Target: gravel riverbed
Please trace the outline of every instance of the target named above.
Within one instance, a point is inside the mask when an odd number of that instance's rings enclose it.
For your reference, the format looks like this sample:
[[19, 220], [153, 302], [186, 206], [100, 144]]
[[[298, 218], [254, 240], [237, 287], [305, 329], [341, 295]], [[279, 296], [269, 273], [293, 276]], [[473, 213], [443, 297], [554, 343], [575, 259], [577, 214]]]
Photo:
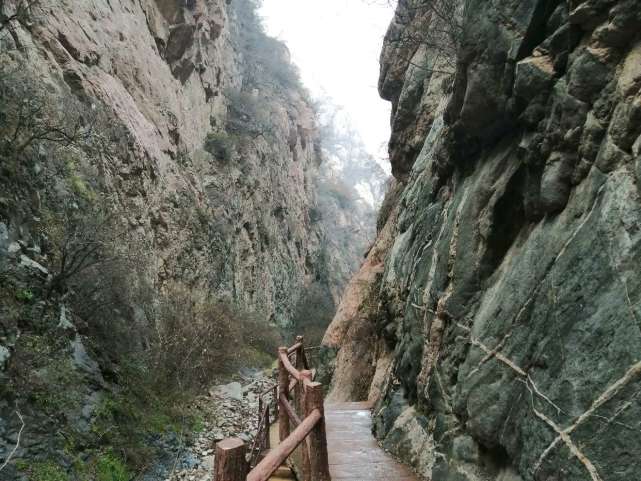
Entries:
[[[158, 445], [165, 454], [161, 460], [143, 477], [143, 481], [211, 481], [213, 477], [215, 443], [227, 437], [238, 437], [244, 440], [249, 446], [255, 436], [258, 422], [258, 400], [260, 394], [275, 383], [272, 372], [244, 370], [238, 377], [236, 381], [211, 387], [207, 394], [198, 397], [193, 408], [203, 422], [197, 433], [193, 433], [189, 436], [174, 433], [157, 440]], [[184, 442], [188, 437], [191, 442]]]

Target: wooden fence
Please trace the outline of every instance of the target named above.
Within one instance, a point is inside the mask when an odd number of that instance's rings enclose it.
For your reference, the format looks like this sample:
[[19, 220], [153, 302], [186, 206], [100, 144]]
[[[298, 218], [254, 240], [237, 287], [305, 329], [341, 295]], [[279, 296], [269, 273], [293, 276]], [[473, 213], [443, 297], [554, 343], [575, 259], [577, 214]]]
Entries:
[[[257, 433], [248, 453], [245, 443], [237, 438], [227, 438], [216, 445], [214, 476], [214, 481], [267, 481], [280, 466], [292, 455], [299, 481], [331, 481], [329, 471], [323, 400], [323, 388], [321, 384], [313, 381], [313, 374], [308, 363], [304, 346], [303, 337], [299, 336], [291, 348], [281, 347], [278, 351], [278, 383], [265, 391], [259, 396], [259, 420]], [[273, 402], [279, 425], [279, 445], [270, 450], [270, 407], [269, 396]]]

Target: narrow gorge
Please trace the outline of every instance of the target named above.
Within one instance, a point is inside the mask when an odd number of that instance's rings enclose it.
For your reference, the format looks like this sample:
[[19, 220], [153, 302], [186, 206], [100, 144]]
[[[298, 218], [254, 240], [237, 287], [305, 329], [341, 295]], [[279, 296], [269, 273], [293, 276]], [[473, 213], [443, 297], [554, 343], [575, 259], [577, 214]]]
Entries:
[[[270, 420], [282, 411], [280, 395], [298, 391], [307, 410], [306, 386], [288, 378], [277, 349], [303, 334], [315, 362], [304, 374], [326, 388], [324, 403], [335, 425], [323, 443], [349, 457], [366, 452], [341, 438], [347, 403], [372, 412], [361, 438], [426, 481], [639, 481], [641, 470], [641, 0], [349, 0], [145, 0], [0, 0], [0, 481], [226, 481], [215, 468], [217, 443], [231, 436], [251, 446], [260, 435], [265, 395], [285, 373]], [[374, 100], [366, 97], [354, 128], [345, 108], [324, 97], [325, 53], [331, 60], [332, 85], [357, 98], [361, 93], [353, 84], [364, 59], [351, 57], [382, 10], [392, 20], [381, 43], [378, 94], [391, 105], [390, 132], [384, 161], [361, 135], [377, 121]], [[326, 29], [319, 39], [299, 8], [332, 10], [339, 2], [350, 15], [349, 45], [335, 46], [342, 20], [329, 12], [310, 20]], [[268, 35], [274, 11], [301, 23], [303, 46]], [[380, 481], [371, 459], [335, 481]], [[325, 435], [322, 395], [314, 424]], [[301, 370], [306, 352], [300, 344], [293, 363]], [[405, 468], [385, 479], [407, 481]]]
[[158, 440], [171, 432], [189, 431], [203, 424], [200, 414], [187, 409], [193, 397], [241, 369], [270, 365], [277, 345], [303, 329], [319, 343], [341, 292], [374, 235], [374, 204], [361, 201], [353, 185], [371, 182], [378, 195], [386, 176], [376, 167], [346, 178], [323, 162], [336, 143], [322, 137], [318, 109], [303, 86], [285, 44], [264, 34], [256, 4], [250, 0], [36, 1], [0, 1], [0, 294], [0, 479], [46, 481], [77, 479], [119, 480], [144, 472], [162, 454]]

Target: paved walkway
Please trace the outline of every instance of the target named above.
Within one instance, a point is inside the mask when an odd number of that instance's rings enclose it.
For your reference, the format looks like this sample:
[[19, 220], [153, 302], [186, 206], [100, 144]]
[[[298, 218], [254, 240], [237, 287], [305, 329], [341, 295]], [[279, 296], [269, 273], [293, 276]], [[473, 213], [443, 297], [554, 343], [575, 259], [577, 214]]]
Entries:
[[418, 481], [418, 477], [405, 466], [399, 463], [379, 447], [375, 440], [371, 431], [372, 424], [369, 403], [337, 403], [325, 405], [328, 454], [332, 481]]

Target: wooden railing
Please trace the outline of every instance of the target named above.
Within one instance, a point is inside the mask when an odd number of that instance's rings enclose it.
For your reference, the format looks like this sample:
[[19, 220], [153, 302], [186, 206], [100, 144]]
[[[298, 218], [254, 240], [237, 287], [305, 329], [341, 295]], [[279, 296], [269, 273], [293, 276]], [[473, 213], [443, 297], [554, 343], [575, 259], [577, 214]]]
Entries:
[[[250, 449], [248, 460], [245, 443], [237, 438], [227, 438], [216, 445], [214, 481], [267, 481], [280, 466], [294, 453], [293, 459], [300, 481], [331, 481], [328, 462], [323, 400], [323, 389], [321, 384], [313, 381], [313, 376], [306, 357], [303, 339], [300, 335], [291, 348], [281, 347], [278, 351], [278, 384], [261, 393], [259, 400], [259, 420], [257, 433]], [[271, 449], [269, 440], [270, 420], [269, 413], [271, 404], [266, 400], [269, 395], [273, 397], [279, 425], [279, 445]]]
[[249, 454], [249, 467], [253, 469], [260, 460], [261, 454], [270, 449], [270, 429], [271, 425], [270, 418], [270, 406], [274, 405], [274, 411], [277, 412], [278, 389], [278, 385], [275, 384], [265, 390], [259, 395], [258, 418], [258, 423], [257, 432], [250, 449]]

